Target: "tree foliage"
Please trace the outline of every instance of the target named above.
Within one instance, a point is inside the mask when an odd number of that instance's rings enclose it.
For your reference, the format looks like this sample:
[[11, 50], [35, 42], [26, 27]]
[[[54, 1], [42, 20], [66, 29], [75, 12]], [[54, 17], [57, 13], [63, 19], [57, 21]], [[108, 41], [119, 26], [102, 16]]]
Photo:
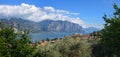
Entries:
[[63, 40], [56, 43], [49, 43], [43, 46], [38, 47], [38, 49], [36, 55], [36, 56], [41, 57], [91, 57], [92, 52], [91, 54], [91, 48], [88, 42], [84, 40], [82, 41], [78, 41], [78, 42], [73, 38], [69, 37], [64, 39]]
[[27, 31], [26, 30], [24, 34], [18, 34], [14, 33], [14, 29], [11, 27], [5, 27], [7, 28], [2, 28], [0, 31], [0, 57], [32, 57], [33, 55], [34, 48], [32, 46], [32, 49], [29, 45], [30, 43], [30, 39], [29, 39]]
[[114, 6], [115, 11], [112, 17], [109, 17], [109, 19], [106, 15], [102, 18], [105, 20], [105, 26], [103, 30], [102, 31], [101, 44], [104, 45], [103, 49], [104, 47], [104, 52], [106, 57], [112, 57], [116, 56], [119, 57], [120, 55], [120, 9], [115, 3]]

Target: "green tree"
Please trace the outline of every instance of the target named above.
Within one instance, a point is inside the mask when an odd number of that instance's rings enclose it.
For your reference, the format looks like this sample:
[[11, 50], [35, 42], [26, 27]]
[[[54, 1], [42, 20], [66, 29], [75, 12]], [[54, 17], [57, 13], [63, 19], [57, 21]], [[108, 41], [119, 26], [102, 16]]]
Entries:
[[115, 57], [113, 56], [119, 57], [120, 55], [120, 9], [115, 3], [114, 6], [115, 11], [112, 17], [109, 17], [109, 19], [106, 15], [102, 18], [105, 20], [105, 24], [104, 29], [103, 28], [101, 35], [102, 33], [101, 40], [101, 44], [105, 46], [103, 47], [104, 49], [104, 53], [106, 57]]
[[24, 34], [18, 34], [14, 33], [14, 29], [11, 27], [5, 27], [7, 28], [2, 28], [0, 31], [0, 57], [32, 57], [33, 56], [35, 47], [30, 47], [30, 46], [29, 43], [30, 45], [30, 40], [28, 36], [28, 32], [26, 31], [25, 30]]
[[48, 38], [46, 38], [46, 41], [50, 41], [50, 39]]

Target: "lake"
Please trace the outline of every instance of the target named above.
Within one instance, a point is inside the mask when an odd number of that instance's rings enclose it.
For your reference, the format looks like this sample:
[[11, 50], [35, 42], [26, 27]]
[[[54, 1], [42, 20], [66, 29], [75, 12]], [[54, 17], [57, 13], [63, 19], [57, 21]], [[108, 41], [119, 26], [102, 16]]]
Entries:
[[66, 32], [56, 33], [58, 32], [54, 33], [56, 32], [52, 33], [48, 32], [50, 33], [33, 33], [29, 34], [32, 39], [33, 43], [34, 41], [38, 41], [45, 40], [47, 38], [51, 39], [56, 38], [61, 38], [65, 36], [72, 35], [74, 33], [64, 33]]

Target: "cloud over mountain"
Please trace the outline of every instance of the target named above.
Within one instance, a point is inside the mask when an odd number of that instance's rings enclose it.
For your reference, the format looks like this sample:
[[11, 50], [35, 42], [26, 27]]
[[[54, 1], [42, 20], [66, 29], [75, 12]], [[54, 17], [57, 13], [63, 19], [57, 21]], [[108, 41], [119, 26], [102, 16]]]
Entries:
[[48, 19], [53, 20], [58, 20], [69, 21], [75, 23], [76, 23], [83, 26], [83, 27], [87, 27], [87, 25], [78, 17], [70, 17], [73, 15], [79, 15], [79, 13], [75, 13], [64, 10], [62, 10], [56, 9], [50, 6], [45, 6], [44, 8], [36, 7], [35, 5], [31, 5], [23, 3], [20, 5], [0, 5], [0, 18], [5, 18], [14, 17], [21, 18], [33, 21], [37, 22]]

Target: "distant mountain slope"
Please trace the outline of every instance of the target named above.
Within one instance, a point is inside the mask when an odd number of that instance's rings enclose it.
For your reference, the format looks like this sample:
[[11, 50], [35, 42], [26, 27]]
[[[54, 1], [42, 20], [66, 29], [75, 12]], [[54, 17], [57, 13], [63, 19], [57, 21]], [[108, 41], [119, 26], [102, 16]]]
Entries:
[[85, 31], [85, 33], [92, 33], [94, 31], [99, 31], [100, 29], [92, 27], [89, 27], [84, 29]]
[[8, 19], [0, 19], [0, 23], [1, 21], [4, 25], [5, 26], [9, 25], [14, 27], [21, 31], [22, 30], [26, 30], [24, 29], [30, 30], [30, 31], [35, 33], [42, 32], [65, 32], [80, 33], [84, 33], [82, 32], [86, 33], [89, 33], [97, 30], [99, 30], [93, 27], [85, 28], [84, 28], [81, 26], [77, 24], [66, 21], [62, 21], [58, 20], [59, 21], [48, 20], [44, 20], [39, 22], [35, 22], [26, 20], [19, 18], [10, 18]]
[[0, 19], [0, 23], [1, 22], [5, 25], [3, 26], [11, 25], [9, 26], [14, 26], [16, 28], [21, 31], [21, 30], [25, 30], [26, 29], [31, 31], [32, 32], [38, 32], [39, 31], [40, 33], [40, 26], [36, 23], [32, 21], [25, 20], [20, 18], [12, 18], [8, 19]]
[[48, 20], [44, 20], [38, 23], [41, 27], [42, 31], [55, 32], [80, 32], [78, 33], [83, 32], [83, 30], [82, 26], [80, 26], [77, 24], [66, 21], [62, 21], [58, 20], [59, 21]]

